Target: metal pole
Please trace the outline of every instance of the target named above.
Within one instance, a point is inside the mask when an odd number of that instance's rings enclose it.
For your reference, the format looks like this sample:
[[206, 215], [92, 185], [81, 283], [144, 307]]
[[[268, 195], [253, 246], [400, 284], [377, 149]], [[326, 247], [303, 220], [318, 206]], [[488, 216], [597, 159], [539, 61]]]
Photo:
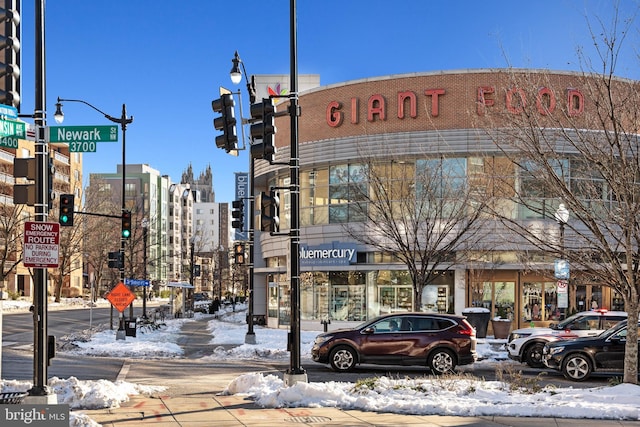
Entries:
[[[36, 192], [35, 219], [39, 222], [46, 222], [48, 215], [48, 176], [48, 145], [45, 138], [46, 112], [45, 32], [44, 13], [45, 9], [44, 0], [35, 0], [36, 40], [35, 101], [34, 122], [36, 129], [35, 154], [36, 160], [36, 177], [35, 188]], [[46, 384], [47, 378], [47, 284], [48, 280], [46, 268], [34, 268], [34, 308], [33, 312], [34, 326], [34, 377], [33, 386], [29, 391], [30, 396], [44, 396], [50, 394]]]
[[300, 270], [299, 247], [300, 240], [299, 217], [299, 169], [298, 146], [298, 82], [297, 59], [297, 37], [296, 0], [290, 0], [291, 61], [290, 82], [291, 99], [290, 103], [291, 133], [290, 163], [291, 187], [290, 197], [291, 201], [290, 248], [290, 267], [291, 323], [290, 342], [291, 346], [289, 371], [285, 375], [285, 383], [290, 386], [298, 382], [307, 382], [307, 375], [301, 364], [301, 358], [300, 349], [301, 345], [300, 332]]
[[[143, 225], [143, 278], [146, 282], [147, 278], [147, 251], [148, 225], [148, 221], [144, 217], [142, 227]], [[146, 283], [143, 287], [143, 319], [147, 320], [147, 288]]]
[[[248, 330], [245, 339], [245, 343], [250, 344], [256, 344], [256, 339], [254, 329], [254, 321], [253, 317], [254, 311], [254, 230], [254, 211], [255, 207], [254, 190], [254, 161], [253, 156], [249, 155], [250, 162], [249, 163], [249, 231], [248, 241], [249, 249], [249, 289], [248, 312]], [[244, 78], [247, 78], [246, 73]]]

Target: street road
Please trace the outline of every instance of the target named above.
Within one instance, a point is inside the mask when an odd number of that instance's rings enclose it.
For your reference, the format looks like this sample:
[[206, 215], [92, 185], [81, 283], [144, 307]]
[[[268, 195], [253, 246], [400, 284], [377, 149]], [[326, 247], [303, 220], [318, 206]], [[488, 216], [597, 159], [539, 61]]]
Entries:
[[[156, 378], [197, 373], [208, 375], [258, 371], [281, 374], [289, 369], [289, 361], [267, 359], [246, 361], [225, 360], [221, 361], [201, 360], [202, 356], [208, 355], [212, 348], [208, 343], [206, 320], [189, 324], [188, 331], [178, 342], [185, 349], [185, 356], [181, 359], [150, 359], [138, 360], [114, 358], [77, 356], [58, 352], [48, 368], [49, 377], [68, 378], [72, 376], [82, 380], [95, 380], [102, 379], [115, 381], [124, 365], [131, 366], [128, 377], [143, 378]], [[2, 370], [0, 374], [2, 379], [33, 380], [33, 322], [31, 313], [13, 313], [3, 315], [3, 329]], [[318, 364], [308, 359], [303, 359], [302, 363], [310, 382], [342, 381], [355, 382], [361, 379], [384, 375], [396, 378], [418, 378], [430, 374], [427, 370], [416, 367], [385, 367], [369, 365], [359, 366], [350, 373], [337, 373], [325, 365]], [[111, 312], [110, 308], [78, 309], [50, 311], [48, 316], [49, 334], [56, 336], [59, 342], [64, 335], [79, 333], [89, 328], [90, 320], [93, 327], [100, 325], [109, 327]], [[607, 385], [609, 379], [605, 377], [594, 377], [590, 381], [579, 383], [566, 380], [557, 371], [532, 369], [524, 365], [516, 365], [516, 373], [520, 372], [525, 380], [536, 380], [540, 385], [553, 384], [559, 387], [583, 388]], [[457, 368], [459, 371], [488, 380], [496, 380], [495, 367], [476, 364]], [[113, 310], [113, 325], [117, 330], [118, 312]], [[141, 309], [136, 308], [134, 314], [141, 314]], [[124, 312], [128, 317], [128, 309]]]

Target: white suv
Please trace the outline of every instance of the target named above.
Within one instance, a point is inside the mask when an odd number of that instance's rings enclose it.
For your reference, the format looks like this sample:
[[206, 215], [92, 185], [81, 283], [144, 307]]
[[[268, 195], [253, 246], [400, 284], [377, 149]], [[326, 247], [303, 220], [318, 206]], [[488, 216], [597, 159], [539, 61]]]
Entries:
[[557, 324], [550, 324], [548, 328], [537, 327], [518, 329], [510, 333], [507, 344], [508, 357], [516, 361], [525, 362], [530, 366], [536, 368], [544, 367], [542, 360], [542, 351], [545, 344], [559, 339], [571, 337], [594, 336], [608, 329], [627, 317], [627, 313], [620, 311], [609, 311], [605, 308], [577, 313], [571, 316]]

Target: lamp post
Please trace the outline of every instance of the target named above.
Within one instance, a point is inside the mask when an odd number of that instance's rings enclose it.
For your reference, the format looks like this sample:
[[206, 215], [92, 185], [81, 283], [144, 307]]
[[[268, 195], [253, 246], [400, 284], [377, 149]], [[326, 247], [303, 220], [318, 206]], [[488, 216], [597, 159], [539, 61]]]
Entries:
[[[256, 339], [254, 329], [254, 233], [254, 211], [255, 207], [254, 188], [254, 159], [252, 155], [249, 155], [249, 212], [248, 235], [249, 254], [248, 263], [248, 271], [249, 277], [248, 282], [249, 291], [248, 314], [247, 322], [248, 328], [245, 338], [245, 343], [250, 344], [256, 344]], [[247, 88], [251, 103], [254, 103], [256, 98], [255, 91], [254, 77], [248, 78], [244, 64], [240, 58], [237, 50], [232, 61], [233, 67], [230, 73], [231, 83], [238, 84], [241, 80], [243, 72], [239, 68], [241, 64], [247, 83]]]
[[[57, 123], [62, 123], [64, 119], [64, 115], [62, 111], [62, 102], [78, 102], [86, 105], [98, 112], [110, 121], [121, 125], [122, 133], [122, 185], [121, 206], [122, 214], [124, 214], [126, 209], [125, 199], [126, 181], [126, 133], [127, 125], [133, 122], [133, 116], [127, 117], [125, 104], [122, 105], [121, 117], [114, 117], [107, 114], [91, 104], [83, 100], [73, 99], [62, 99], [58, 96], [56, 106], [56, 110], [54, 114], [54, 118]], [[122, 261], [120, 268], [120, 279], [123, 284], [125, 280], [124, 258], [126, 238], [121, 233], [120, 246], [120, 254]], [[120, 323], [116, 339], [125, 339], [124, 316], [122, 312], [120, 314]], [[130, 305], [130, 318], [133, 318], [133, 302]]]
[[[35, 105], [33, 118], [36, 131], [35, 149], [36, 169], [35, 192], [36, 192], [35, 219], [39, 222], [46, 222], [48, 215], [48, 146], [45, 136], [46, 124], [46, 93], [45, 28], [45, 0], [35, 0]], [[48, 276], [46, 268], [34, 268], [34, 275], [33, 317], [34, 327], [33, 385], [29, 392], [30, 403], [57, 403], [56, 395], [52, 393], [47, 385], [48, 350], [47, 345], [48, 340], [47, 333], [47, 288]]]
[[291, 122], [290, 129], [291, 140], [290, 145], [290, 199], [291, 213], [290, 236], [290, 268], [291, 300], [291, 338], [290, 367], [284, 376], [285, 385], [293, 385], [297, 382], [308, 382], [306, 371], [301, 365], [300, 308], [300, 260], [299, 249], [300, 243], [299, 210], [300, 191], [299, 178], [299, 167], [300, 161], [298, 151], [299, 146], [298, 135], [298, 117], [300, 113], [298, 103], [297, 37], [296, 0], [290, 0], [290, 90], [291, 94], [289, 112]]
[[563, 266], [562, 271], [556, 271], [556, 278], [559, 278], [557, 291], [558, 303], [558, 307], [561, 307], [560, 302], [561, 296], [567, 300], [562, 301], [562, 317], [566, 318], [566, 308], [568, 308], [568, 294], [569, 270], [568, 264], [565, 258], [565, 243], [564, 238], [565, 226], [569, 218], [569, 212], [564, 203], [560, 203], [559, 206], [554, 215], [560, 229], [560, 250], [561, 260], [558, 262]]
[[[144, 217], [141, 223], [143, 231], [143, 278], [146, 282], [147, 278], [147, 244], [149, 223], [148, 218]], [[143, 287], [143, 319], [147, 320], [147, 288], [146, 283]]]

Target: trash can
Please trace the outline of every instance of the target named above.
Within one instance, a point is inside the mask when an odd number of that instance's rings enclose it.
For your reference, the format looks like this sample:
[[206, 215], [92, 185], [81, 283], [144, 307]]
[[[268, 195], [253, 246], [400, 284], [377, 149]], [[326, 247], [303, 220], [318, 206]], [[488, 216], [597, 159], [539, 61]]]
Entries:
[[488, 326], [490, 318], [490, 310], [483, 308], [474, 307], [465, 308], [462, 312], [463, 316], [465, 316], [470, 324], [476, 329], [476, 338], [486, 338]]
[[125, 335], [128, 336], [132, 337], [136, 337], [136, 319], [129, 319], [125, 321]]

